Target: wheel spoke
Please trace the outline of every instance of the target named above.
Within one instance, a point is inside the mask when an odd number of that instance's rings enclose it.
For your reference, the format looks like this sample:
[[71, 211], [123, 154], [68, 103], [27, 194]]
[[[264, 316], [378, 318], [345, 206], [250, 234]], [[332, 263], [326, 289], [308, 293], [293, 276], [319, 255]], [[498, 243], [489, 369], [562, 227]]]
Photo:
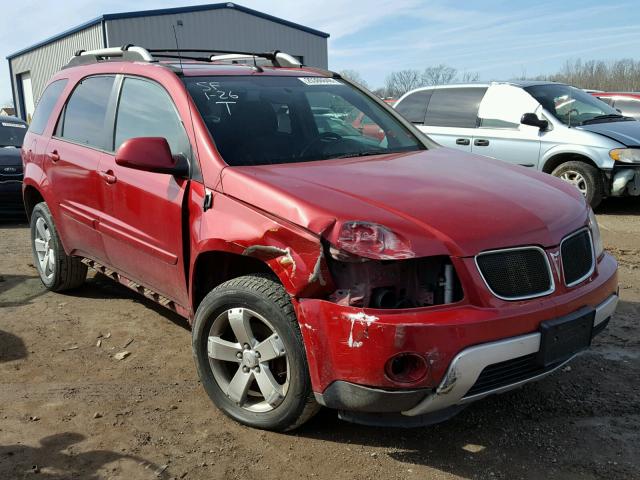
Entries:
[[239, 367], [236, 373], [229, 384], [227, 391], [227, 394], [231, 400], [241, 405], [243, 405], [246, 401], [248, 391], [253, 378], [252, 371], [246, 372], [243, 371], [242, 367]]
[[210, 336], [208, 339], [208, 356], [211, 358], [224, 361], [240, 363], [243, 357], [238, 358], [238, 353], [241, 353], [241, 344], [230, 342], [222, 339], [219, 337]]
[[46, 251], [45, 242], [44, 240], [37, 238], [34, 241], [34, 246], [36, 251], [39, 252], [44, 252]]
[[250, 322], [251, 316], [244, 308], [236, 308], [230, 310], [228, 314], [228, 319], [231, 327], [238, 341], [241, 345], [246, 344], [252, 346], [256, 343], [251, 329]]
[[285, 350], [283, 342], [280, 339], [278, 335], [274, 333], [269, 337], [254, 347], [254, 351], [255, 350], [260, 353], [260, 362], [266, 362], [271, 360], [285, 355]]
[[40, 261], [40, 266], [43, 274], [47, 276], [46, 270], [49, 260], [50, 250], [47, 250], [45, 254], [41, 260]]
[[39, 218], [36, 223], [36, 229], [40, 237], [40, 239], [45, 240], [47, 239], [46, 232], [45, 224], [43, 220]]
[[261, 365], [259, 372], [254, 373], [258, 386], [267, 403], [274, 407], [278, 405], [282, 400], [284, 398], [282, 386], [276, 381], [268, 367]]
[[53, 273], [54, 269], [55, 260], [55, 256], [53, 250], [49, 249], [48, 253], [48, 257], [47, 266], [49, 273]]

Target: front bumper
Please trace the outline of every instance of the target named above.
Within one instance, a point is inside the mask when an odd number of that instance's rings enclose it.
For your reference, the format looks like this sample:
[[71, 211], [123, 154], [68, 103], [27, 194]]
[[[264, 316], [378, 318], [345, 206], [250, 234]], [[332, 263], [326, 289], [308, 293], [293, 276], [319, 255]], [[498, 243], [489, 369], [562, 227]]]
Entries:
[[[386, 390], [364, 386], [342, 381], [333, 382], [322, 394], [316, 393], [316, 399], [321, 405], [341, 411], [340, 416], [348, 421], [372, 425], [421, 426], [446, 420], [470, 403], [492, 394], [501, 393], [545, 377], [564, 365], [577, 355], [545, 368], [527, 369], [527, 361], [540, 350], [541, 333], [537, 332], [478, 345], [467, 348], [454, 357], [443, 379], [435, 389], [400, 390]], [[613, 294], [594, 309], [593, 332], [594, 336], [602, 331], [615, 311], [619, 300], [618, 295]], [[486, 368], [505, 365], [506, 369], [500, 378], [500, 370], [494, 370], [493, 379], [487, 384], [490, 388], [478, 388], [478, 382]], [[523, 374], [516, 373], [519, 367]]]
[[[412, 408], [401, 412], [405, 415], [410, 416], [422, 415], [440, 410], [456, 405], [462, 405], [485, 397], [491, 394], [499, 393], [516, 388], [526, 383], [545, 377], [568, 362], [571, 358], [545, 369], [535, 370], [524, 378], [475, 393], [469, 394], [483, 372], [487, 367], [537, 353], [540, 348], [541, 333], [537, 332], [530, 334], [475, 346], [462, 351], [453, 359], [445, 376], [434, 392], [427, 396]], [[618, 295], [612, 295], [595, 308], [593, 327], [594, 333], [599, 333], [615, 311], [619, 300]]]
[[25, 212], [22, 195], [22, 182], [18, 180], [0, 180], [0, 215], [6, 216], [9, 215], [11, 216], [24, 215]]

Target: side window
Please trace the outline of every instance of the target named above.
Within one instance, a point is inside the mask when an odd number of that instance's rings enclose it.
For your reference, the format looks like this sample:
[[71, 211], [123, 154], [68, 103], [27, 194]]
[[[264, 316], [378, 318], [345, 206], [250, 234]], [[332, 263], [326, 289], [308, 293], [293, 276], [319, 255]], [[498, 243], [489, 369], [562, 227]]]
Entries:
[[106, 114], [114, 80], [114, 76], [96, 76], [83, 79], [75, 88], [66, 104], [62, 120], [62, 126], [59, 131], [62, 138], [79, 143], [106, 150]]
[[409, 121], [416, 124], [423, 124], [424, 122], [428, 104], [432, 94], [433, 90], [423, 90], [412, 93], [405, 98], [394, 108]]
[[190, 159], [190, 145], [181, 120], [168, 93], [159, 85], [151, 81], [133, 78], [125, 78], [121, 91], [115, 126], [115, 141], [114, 150], [118, 149], [123, 142], [131, 138], [140, 137], [164, 137], [170, 145], [172, 154], [181, 154]]
[[29, 127], [32, 132], [38, 134], [42, 134], [47, 124], [53, 109], [59, 97], [67, 83], [67, 79], [61, 79], [49, 84], [43, 93], [38, 103], [34, 113], [30, 127]]
[[535, 129], [536, 135], [538, 131], [537, 127], [521, 125], [521, 118], [526, 113], [535, 113], [539, 110], [540, 106], [537, 100], [524, 90], [522, 88], [507, 84], [494, 84], [488, 88], [481, 101], [478, 111], [479, 127], [482, 128], [505, 129]]
[[621, 110], [624, 115], [635, 117], [640, 117], [640, 100], [624, 99], [617, 99], [615, 102], [615, 107]]
[[475, 128], [477, 125], [477, 117], [479, 105], [487, 89], [474, 87], [472, 88], [446, 88], [434, 90], [428, 105], [425, 122], [425, 125], [438, 126], [468, 128]]
[[613, 98], [611, 97], [596, 97], [600, 100], [604, 102], [610, 106], [613, 106]]

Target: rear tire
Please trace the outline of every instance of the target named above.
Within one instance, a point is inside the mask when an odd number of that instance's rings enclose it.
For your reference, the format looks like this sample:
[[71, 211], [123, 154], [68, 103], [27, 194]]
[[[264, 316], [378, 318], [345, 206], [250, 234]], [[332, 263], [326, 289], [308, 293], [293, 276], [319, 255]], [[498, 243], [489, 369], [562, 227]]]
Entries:
[[600, 204], [604, 197], [604, 185], [601, 173], [597, 168], [590, 164], [580, 161], [570, 161], [559, 165], [551, 174], [575, 186], [583, 195], [592, 208], [594, 209]]
[[82, 263], [80, 258], [70, 256], [66, 254], [61, 242], [52, 216], [46, 203], [42, 202], [36, 205], [32, 211], [30, 223], [31, 231], [31, 241], [34, 264], [45, 287], [52, 291], [59, 292], [76, 288], [83, 284], [87, 275], [87, 266]]
[[313, 395], [302, 335], [290, 300], [282, 285], [269, 275], [255, 274], [232, 279], [216, 287], [203, 299], [196, 312], [192, 335], [193, 353], [199, 376], [207, 393], [216, 406], [228, 416], [241, 423], [255, 428], [279, 431], [293, 430], [311, 418], [320, 408]]

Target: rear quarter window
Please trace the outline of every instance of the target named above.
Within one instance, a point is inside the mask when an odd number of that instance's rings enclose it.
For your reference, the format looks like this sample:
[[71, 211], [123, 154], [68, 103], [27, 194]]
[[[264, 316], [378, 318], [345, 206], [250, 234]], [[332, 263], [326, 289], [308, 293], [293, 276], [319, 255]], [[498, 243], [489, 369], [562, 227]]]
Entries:
[[60, 79], [49, 84], [43, 93], [36, 107], [29, 130], [34, 133], [39, 135], [42, 134], [48, 122], [54, 107], [67, 83], [68, 79]]
[[416, 124], [424, 124], [428, 104], [432, 94], [432, 90], [424, 90], [412, 93], [405, 97], [395, 108], [395, 109], [409, 121]]
[[474, 87], [472, 88], [446, 88], [434, 90], [429, 102], [426, 115], [425, 125], [450, 127], [469, 128], [475, 128], [477, 125], [478, 111], [480, 103], [487, 89], [483, 88]]
[[96, 76], [86, 78], [79, 82], [70, 96], [65, 107], [59, 136], [67, 140], [101, 149], [111, 148], [107, 141], [106, 120], [106, 114], [114, 81], [114, 76]]

